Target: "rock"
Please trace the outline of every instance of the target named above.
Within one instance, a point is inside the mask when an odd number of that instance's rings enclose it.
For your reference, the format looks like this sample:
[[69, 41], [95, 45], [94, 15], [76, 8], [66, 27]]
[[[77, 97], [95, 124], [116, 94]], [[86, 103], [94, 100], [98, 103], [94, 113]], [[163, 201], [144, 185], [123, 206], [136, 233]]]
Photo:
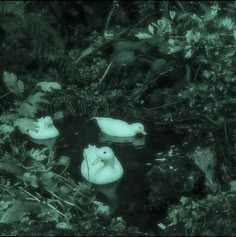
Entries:
[[214, 192], [218, 190], [219, 190], [219, 185], [216, 180], [215, 167], [216, 169], [216, 155], [214, 151], [209, 147], [202, 148], [198, 147], [195, 148], [193, 152], [189, 154], [189, 156], [195, 163], [204, 173], [206, 177], [206, 186], [207, 186], [209, 190]]
[[170, 158], [163, 160], [158, 164], [153, 166], [147, 174], [146, 179], [149, 190], [148, 197], [148, 206], [150, 210], [158, 210], [167, 208], [169, 204], [174, 203], [179, 200], [182, 195], [189, 195], [200, 194], [204, 192], [204, 188], [205, 176], [203, 172], [197, 167], [193, 161], [187, 158], [183, 157], [170, 157]]

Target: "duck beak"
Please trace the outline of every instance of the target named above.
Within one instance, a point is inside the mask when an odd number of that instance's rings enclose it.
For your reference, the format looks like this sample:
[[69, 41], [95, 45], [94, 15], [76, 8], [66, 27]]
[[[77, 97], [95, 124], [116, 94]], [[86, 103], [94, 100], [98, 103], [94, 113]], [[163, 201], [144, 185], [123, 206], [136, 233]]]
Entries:
[[144, 131], [140, 132], [144, 135], [146, 135], [148, 134]]
[[102, 158], [98, 157], [96, 159], [92, 164], [93, 165], [95, 165], [101, 161], [102, 161]]

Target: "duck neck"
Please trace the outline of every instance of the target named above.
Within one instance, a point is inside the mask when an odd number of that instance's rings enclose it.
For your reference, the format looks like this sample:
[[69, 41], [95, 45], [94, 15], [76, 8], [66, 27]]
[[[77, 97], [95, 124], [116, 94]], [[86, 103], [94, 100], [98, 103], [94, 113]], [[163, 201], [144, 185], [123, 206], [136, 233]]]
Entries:
[[104, 162], [104, 166], [109, 166], [114, 167], [115, 161], [115, 159], [113, 158], [111, 159], [109, 159], [102, 162]]

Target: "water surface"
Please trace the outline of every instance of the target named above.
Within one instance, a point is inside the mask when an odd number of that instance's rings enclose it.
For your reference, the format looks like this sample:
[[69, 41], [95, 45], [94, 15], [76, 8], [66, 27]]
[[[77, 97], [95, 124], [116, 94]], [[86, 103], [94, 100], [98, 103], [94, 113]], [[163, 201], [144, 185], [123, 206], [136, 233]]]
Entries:
[[[114, 211], [113, 215], [118, 216], [122, 216], [128, 225], [138, 226], [142, 231], [156, 231], [152, 229], [157, 227], [156, 218], [161, 217], [161, 213], [152, 213], [148, 210], [147, 206], [148, 188], [145, 181], [145, 175], [149, 170], [155, 158], [154, 155], [158, 152], [167, 152], [171, 145], [181, 146], [184, 138], [183, 135], [176, 134], [169, 129], [158, 130], [152, 123], [145, 124], [145, 129], [148, 135], [146, 136], [139, 136], [136, 138], [112, 138], [102, 133], [94, 120], [72, 119], [74, 120], [68, 120], [59, 128], [60, 132], [60, 136], [63, 140], [57, 144], [59, 155], [66, 155], [72, 158], [71, 173], [72, 177], [78, 180], [83, 180], [83, 179], [80, 173], [80, 167], [83, 157], [83, 149], [87, 147], [89, 143], [98, 147], [106, 146], [110, 146], [119, 160], [124, 169], [124, 173], [121, 179], [117, 182], [113, 184], [97, 187], [97, 198], [110, 205], [112, 210]], [[156, 217], [153, 221], [153, 215]]]

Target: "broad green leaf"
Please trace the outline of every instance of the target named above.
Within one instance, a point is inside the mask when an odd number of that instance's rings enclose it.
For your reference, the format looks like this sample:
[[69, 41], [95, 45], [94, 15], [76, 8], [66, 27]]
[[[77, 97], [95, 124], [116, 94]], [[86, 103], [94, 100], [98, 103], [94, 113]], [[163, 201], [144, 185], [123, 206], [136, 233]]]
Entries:
[[149, 23], [148, 30], [153, 36], [154, 32], [154, 28], [151, 23], [150, 25]]
[[35, 129], [39, 126], [35, 123], [34, 124], [34, 120], [26, 118], [21, 118], [17, 119], [14, 123], [14, 126], [19, 128], [20, 131], [24, 134], [28, 134], [28, 130], [37, 130]]
[[156, 73], [164, 73], [162, 72], [166, 71], [167, 67], [167, 63], [166, 60], [162, 59], [157, 59], [152, 63], [151, 67], [152, 71]]
[[143, 39], [148, 39], [154, 37], [151, 35], [146, 33], [142, 33], [140, 32], [134, 36], [138, 37], [136, 38]]
[[50, 171], [48, 172], [47, 172], [42, 175], [40, 180], [43, 184], [44, 185], [48, 187], [53, 187], [54, 183], [53, 181], [54, 173]]
[[24, 90], [24, 85], [22, 81], [20, 80], [17, 81], [17, 78], [15, 74], [14, 73], [4, 72], [3, 76], [3, 80], [9, 90], [9, 91], [18, 96], [21, 96]]
[[181, 46], [175, 46], [173, 47], [169, 47], [169, 51], [168, 54], [170, 54], [178, 52], [182, 50], [184, 48]]
[[45, 95], [45, 94], [41, 92], [38, 92], [32, 95], [27, 98], [27, 102], [35, 106], [37, 106], [38, 103], [47, 103], [48, 105], [49, 101], [43, 98]]
[[201, 36], [200, 32], [195, 32], [193, 36], [193, 39], [195, 43], [199, 42], [200, 38], [200, 34]]
[[6, 124], [2, 124], [1, 126], [0, 124], [0, 133], [5, 134], [9, 134], [14, 131], [14, 127]]
[[221, 23], [221, 25], [225, 27], [226, 29], [231, 30], [232, 30], [233, 26], [234, 28], [234, 23], [232, 19], [228, 17], [227, 17], [223, 19]]
[[38, 110], [39, 106], [33, 106], [30, 104], [26, 102], [24, 102], [24, 104], [23, 102], [17, 110], [17, 112], [18, 112], [20, 116], [33, 118], [37, 112], [37, 108]]
[[158, 25], [157, 29], [160, 35], [166, 34], [167, 33], [171, 33], [172, 31], [171, 21], [168, 19], [164, 17], [163, 17], [159, 20], [157, 20], [157, 25]]
[[32, 187], [37, 188], [39, 187], [39, 184], [38, 179], [36, 175], [31, 175], [30, 179], [31, 177], [30, 183]]
[[82, 52], [80, 56], [77, 61], [77, 62], [81, 60], [81, 59], [94, 52], [95, 48], [92, 46], [91, 46], [87, 48], [83, 51]]
[[208, 70], [204, 70], [203, 73], [202, 73], [204, 77], [208, 79], [210, 76], [211, 75], [209, 71]]
[[0, 122], [4, 123], [8, 123], [8, 124], [14, 121], [18, 116], [15, 114], [4, 114], [0, 116]]
[[171, 38], [168, 40], [168, 44], [171, 46], [175, 46], [175, 40]]
[[0, 221], [0, 223], [9, 224], [20, 222], [18, 221], [21, 220], [27, 212], [27, 209], [25, 205], [24, 206], [22, 201], [15, 201], [12, 206], [5, 211], [1, 216]]
[[53, 91], [51, 90], [56, 90], [61, 89], [61, 85], [59, 83], [55, 82], [49, 82], [43, 81], [45, 82], [41, 82], [36, 85], [40, 87], [41, 87], [42, 90], [46, 92], [48, 91], [49, 92]]
[[187, 43], [190, 44], [193, 39], [193, 33], [191, 29], [189, 32], [188, 30], [185, 36]]
[[132, 63], [136, 58], [134, 52], [135, 51], [127, 50], [121, 50], [119, 51], [114, 53], [113, 60], [113, 62], [117, 65], [126, 65]]

